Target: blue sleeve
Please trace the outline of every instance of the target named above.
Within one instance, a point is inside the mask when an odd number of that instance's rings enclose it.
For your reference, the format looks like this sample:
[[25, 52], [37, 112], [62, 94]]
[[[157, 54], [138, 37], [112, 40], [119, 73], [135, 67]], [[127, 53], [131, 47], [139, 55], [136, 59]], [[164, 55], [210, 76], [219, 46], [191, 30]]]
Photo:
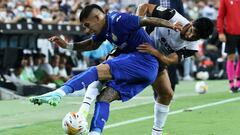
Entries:
[[126, 13], [122, 13], [117, 15], [116, 15], [113, 20], [114, 23], [118, 29], [122, 31], [122, 30], [127, 31], [134, 31], [139, 29], [140, 27], [141, 29], [140, 22], [140, 18], [139, 16], [131, 15]]
[[91, 37], [94, 42], [102, 42], [106, 40], [106, 39], [103, 35], [99, 34], [101, 35], [94, 35], [96, 34], [92, 35], [92, 37]]

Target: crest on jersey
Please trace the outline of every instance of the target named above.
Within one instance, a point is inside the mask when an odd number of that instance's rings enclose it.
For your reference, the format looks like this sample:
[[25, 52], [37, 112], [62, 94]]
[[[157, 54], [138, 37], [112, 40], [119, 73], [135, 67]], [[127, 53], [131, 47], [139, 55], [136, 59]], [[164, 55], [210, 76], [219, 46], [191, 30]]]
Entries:
[[117, 41], [118, 39], [116, 35], [112, 33], [112, 37], [113, 41]]
[[167, 8], [160, 6], [159, 5], [156, 9], [156, 10], [161, 11], [165, 11]]

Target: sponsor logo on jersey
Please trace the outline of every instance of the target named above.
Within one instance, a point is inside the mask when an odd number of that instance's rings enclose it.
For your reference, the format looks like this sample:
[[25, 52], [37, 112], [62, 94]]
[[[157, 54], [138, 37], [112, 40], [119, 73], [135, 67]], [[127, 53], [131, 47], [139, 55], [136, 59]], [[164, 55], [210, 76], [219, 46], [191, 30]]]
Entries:
[[160, 6], [159, 5], [156, 9], [156, 10], [161, 11], [165, 11], [167, 8]]
[[116, 22], [118, 22], [121, 17], [122, 16], [120, 16], [116, 18]]

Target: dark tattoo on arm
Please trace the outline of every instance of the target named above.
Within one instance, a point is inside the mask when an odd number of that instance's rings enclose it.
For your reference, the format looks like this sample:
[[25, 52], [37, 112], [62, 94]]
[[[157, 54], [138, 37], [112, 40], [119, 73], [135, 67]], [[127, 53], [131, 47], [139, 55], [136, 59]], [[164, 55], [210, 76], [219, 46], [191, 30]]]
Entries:
[[74, 50], [81, 51], [88, 51], [97, 49], [102, 43], [103, 42], [95, 42], [90, 38], [85, 40], [84, 40], [80, 42], [74, 43]]
[[98, 94], [97, 101], [109, 102], [107, 103], [109, 103], [115, 100], [119, 100], [120, 98], [120, 96], [118, 92], [112, 88], [110, 87], [105, 87], [101, 92], [99, 96]]
[[158, 18], [152, 17], [141, 17], [140, 21], [140, 25], [143, 26], [151, 26], [162, 27], [171, 28], [171, 29], [173, 28], [173, 24], [166, 20]]

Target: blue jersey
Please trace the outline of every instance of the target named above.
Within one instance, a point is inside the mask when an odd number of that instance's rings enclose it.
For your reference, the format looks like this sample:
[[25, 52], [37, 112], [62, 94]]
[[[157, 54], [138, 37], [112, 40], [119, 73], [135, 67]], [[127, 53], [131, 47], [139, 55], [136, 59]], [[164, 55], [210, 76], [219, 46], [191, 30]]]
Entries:
[[[112, 59], [106, 61], [102, 64], [109, 64], [110, 70], [113, 80], [109, 81], [106, 85], [112, 88], [118, 92], [120, 96], [122, 101], [126, 101], [130, 99], [143, 90], [144, 88], [153, 83], [158, 73], [158, 67], [159, 67], [157, 59], [149, 53], [142, 53], [137, 51], [136, 47], [143, 43], [148, 43], [154, 45], [150, 37], [140, 25], [140, 17], [124, 13], [113, 12], [106, 16], [107, 20], [107, 24], [105, 28], [97, 35], [93, 35], [92, 39], [96, 42], [102, 42], [106, 40], [106, 39], [112, 43], [120, 48], [122, 53], [118, 56]], [[80, 74], [75, 76], [64, 84], [75, 90], [79, 90], [93, 82], [99, 79], [96, 67], [93, 67]], [[64, 91], [68, 94], [69, 92]]]
[[125, 13], [115, 12], [106, 15], [107, 21], [107, 26], [102, 30], [100, 34], [92, 36], [93, 41], [97, 42], [101, 42], [106, 40], [106, 39], [112, 43], [112, 44], [117, 46], [121, 49], [123, 53], [135, 52], [136, 50], [137, 52], [136, 47], [143, 43], [148, 43], [152, 45], [153, 45], [153, 43], [149, 36], [145, 31], [140, 25], [140, 17], [133, 15], [132, 15]]

